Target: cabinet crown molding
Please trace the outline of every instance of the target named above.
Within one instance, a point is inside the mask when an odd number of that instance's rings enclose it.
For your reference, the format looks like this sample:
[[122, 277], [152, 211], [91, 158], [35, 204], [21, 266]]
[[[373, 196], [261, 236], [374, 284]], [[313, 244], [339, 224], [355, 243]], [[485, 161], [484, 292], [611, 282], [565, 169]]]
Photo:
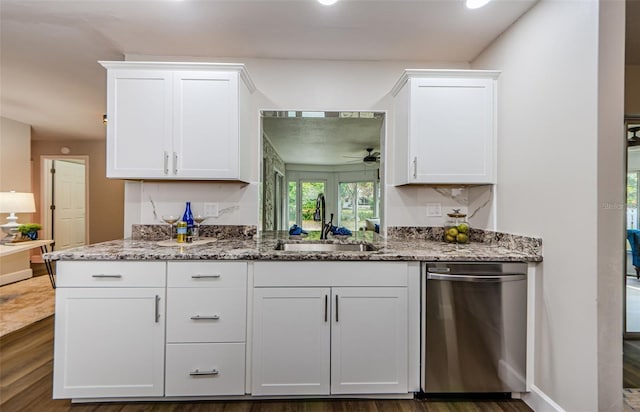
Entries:
[[98, 63], [107, 69], [131, 69], [164, 70], [187, 70], [218, 71], [237, 71], [251, 93], [253, 93], [256, 89], [255, 85], [250, 77], [245, 65], [241, 63], [220, 63], [198, 62], [161, 62], [139, 61], [98, 61]]
[[501, 71], [493, 70], [477, 70], [455, 69], [405, 69], [404, 72], [391, 90], [392, 96], [395, 97], [402, 88], [409, 78], [415, 77], [446, 78], [486, 78], [497, 79], [501, 73]]

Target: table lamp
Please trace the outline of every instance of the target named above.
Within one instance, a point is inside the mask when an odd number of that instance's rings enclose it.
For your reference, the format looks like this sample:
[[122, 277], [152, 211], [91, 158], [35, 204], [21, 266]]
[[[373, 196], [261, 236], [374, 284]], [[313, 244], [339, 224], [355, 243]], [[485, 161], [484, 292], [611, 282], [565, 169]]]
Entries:
[[36, 211], [34, 197], [32, 193], [9, 191], [11, 192], [0, 192], [0, 213], [9, 213], [6, 224], [0, 225], [0, 229], [8, 235], [0, 241], [0, 243], [5, 243], [12, 240], [17, 232], [17, 229], [19, 225], [17, 222], [18, 218], [14, 213], [33, 213]]

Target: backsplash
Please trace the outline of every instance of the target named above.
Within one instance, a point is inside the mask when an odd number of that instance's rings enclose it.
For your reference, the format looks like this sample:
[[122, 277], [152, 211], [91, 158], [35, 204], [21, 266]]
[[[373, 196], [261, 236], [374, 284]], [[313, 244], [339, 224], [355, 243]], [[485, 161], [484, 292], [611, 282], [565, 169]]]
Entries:
[[[538, 238], [472, 228], [470, 234], [470, 238], [471, 242], [477, 242], [507, 248], [513, 250], [518, 250], [529, 253], [542, 254], [542, 239]], [[418, 239], [438, 241], [442, 241], [444, 237], [444, 227], [426, 227], [404, 226], [392, 226], [387, 228], [387, 238]]]
[[[257, 226], [227, 225], [200, 225], [200, 236], [219, 239], [251, 239], [257, 234]], [[131, 240], [138, 240], [157, 241], [169, 239], [170, 234], [170, 225], [156, 225], [152, 224], [148, 225], [138, 224], [133, 224], [132, 229]]]

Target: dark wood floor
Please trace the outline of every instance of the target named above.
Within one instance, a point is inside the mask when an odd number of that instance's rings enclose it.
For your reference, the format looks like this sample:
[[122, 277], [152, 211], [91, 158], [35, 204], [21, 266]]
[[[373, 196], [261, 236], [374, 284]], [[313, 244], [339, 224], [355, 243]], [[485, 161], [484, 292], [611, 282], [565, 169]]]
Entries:
[[623, 388], [640, 388], [640, 340], [633, 340], [625, 339], [623, 342]]
[[53, 334], [53, 317], [50, 317], [0, 338], [0, 411], [5, 412], [51, 411], [98, 412], [190, 411], [235, 412], [292, 412], [296, 411], [313, 412], [317, 411], [354, 412], [410, 412], [417, 411], [444, 412], [509, 412], [532, 411], [525, 403], [519, 400], [484, 400], [480, 401], [460, 400], [321, 400], [287, 401], [220, 401], [198, 402], [154, 402], [73, 404], [68, 400], [52, 400]]

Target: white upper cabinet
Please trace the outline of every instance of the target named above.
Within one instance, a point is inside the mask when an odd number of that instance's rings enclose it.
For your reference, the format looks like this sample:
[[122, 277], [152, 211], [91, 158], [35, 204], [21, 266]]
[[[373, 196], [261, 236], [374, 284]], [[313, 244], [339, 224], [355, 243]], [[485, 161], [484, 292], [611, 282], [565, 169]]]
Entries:
[[248, 181], [250, 166], [247, 149], [248, 145], [250, 116], [250, 95], [255, 89], [243, 65], [237, 64], [130, 62], [100, 62], [108, 70], [107, 81], [107, 177], [131, 179], [233, 180]]
[[496, 97], [498, 72], [469, 70], [407, 70], [393, 88], [395, 120], [394, 131], [394, 185], [417, 184], [492, 184], [496, 182]]

